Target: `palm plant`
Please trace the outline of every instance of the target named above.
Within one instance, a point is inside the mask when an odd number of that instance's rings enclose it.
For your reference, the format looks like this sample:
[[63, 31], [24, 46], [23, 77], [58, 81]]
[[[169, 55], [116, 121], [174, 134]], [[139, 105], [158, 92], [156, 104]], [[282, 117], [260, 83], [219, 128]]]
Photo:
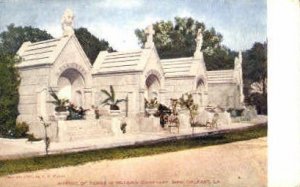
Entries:
[[110, 106], [110, 110], [119, 110], [119, 108], [118, 104], [122, 102], [126, 101], [126, 99], [116, 99], [115, 94], [115, 92], [112, 85], [110, 85], [110, 92], [107, 91], [102, 89], [101, 92], [105, 94], [108, 97], [101, 103], [104, 105], [108, 105]]
[[53, 103], [56, 107], [55, 106], [55, 111], [60, 112], [62, 112], [67, 110], [67, 106], [66, 106], [69, 102], [69, 100], [67, 99], [60, 99], [57, 95], [52, 89], [51, 87], [50, 90], [50, 94], [54, 99], [55, 100], [50, 102]]

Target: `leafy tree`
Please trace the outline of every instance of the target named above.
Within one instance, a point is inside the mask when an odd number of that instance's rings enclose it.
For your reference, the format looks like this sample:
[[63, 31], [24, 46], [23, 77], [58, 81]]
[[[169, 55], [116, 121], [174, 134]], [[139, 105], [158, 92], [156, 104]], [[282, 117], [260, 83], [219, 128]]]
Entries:
[[[255, 105], [258, 111], [258, 113], [267, 114], [267, 42], [263, 43], [255, 42], [251, 49], [245, 51], [243, 55], [243, 70], [244, 88], [244, 92], [246, 97], [246, 101], [251, 105]], [[251, 90], [251, 85], [253, 85], [253, 83], [260, 85], [262, 91], [261, 93], [257, 92], [252, 93]]]
[[54, 38], [53, 37], [45, 31], [41, 30], [37, 28], [34, 28], [30, 26], [24, 26], [26, 27], [18, 26], [16, 28], [14, 24], [9, 24], [11, 25], [7, 26], [7, 30], [0, 33], [0, 51], [7, 54], [14, 55], [15, 55], [18, 50], [24, 42], [28, 41], [32, 42], [36, 42], [46, 40]]
[[7, 30], [0, 33], [0, 136], [5, 136], [14, 137], [18, 136], [18, 126], [16, 126], [16, 119], [18, 115], [18, 105], [19, 99], [18, 88], [20, 80], [18, 73], [14, 66], [18, 59], [14, 56], [23, 43], [27, 41], [36, 42], [49, 39], [53, 37], [45, 31], [30, 26], [20, 27], [22, 26], [15, 27], [14, 24], [10, 24], [7, 28]]
[[248, 82], [251, 84], [255, 82], [261, 83], [262, 85], [263, 94], [267, 94], [267, 84], [266, 86], [267, 78], [267, 44], [266, 42], [262, 44], [263, 43], [256, 42], [252, 47], [252, 48], [244, 52], [243, 59], [243, 65], [244, 79], [250, 80]]
[[109, 45], [109, 43], [103, 39], [99, 40], [97, 37], [92, 34], [85, 28], [77, 28], [79, 29], [75, 29], [75, 34], [81, 45], [84, 51], [88, 57], [91, 63], [93, 64], [98, 55], [100, 51], [107, 50], [110, 52], [115, 50]]
[[15, 135], [16, 127], [16, 119], [18, 115], [18, 105], [19, 99], [18, 88], [20, 80], [19, 79], [18, 73], [14, 66], [16, 62], [16, 60], [14, 56], [1, 53], [0, 54], [0, 109], [0, 137], [2, 136], [6, 137], [9, 136], [13, 136]]
[[[164, 21], [156, 22], [153, 26], [155, 31], [154, 40], [158, 53], [161, 58], [171, 58], [188, 57], [193, 55], [196, 48], [196, 44], [195, 40], [198, 29], [201, 28], [203, 36], [203, 43], [202, 50], [204, 53], [204, 57], [206, 64], [207, 70], [218, 69], [224, 69], [233, 68], [234, 57], [238, 54], [230, 50], [226, 47], [221, 45], [222, 40], [223, 38], [221, 34], [216, 32], [214, 28], [206, 29], [205, 24], [191, 18], [185, 18], [175, 17], [175, 24], [171, 21]], [[143, 48], [146, 41], [146, 35], [143, 29], [136, 29], [135, 33], [138, 38], [140, 44]]]

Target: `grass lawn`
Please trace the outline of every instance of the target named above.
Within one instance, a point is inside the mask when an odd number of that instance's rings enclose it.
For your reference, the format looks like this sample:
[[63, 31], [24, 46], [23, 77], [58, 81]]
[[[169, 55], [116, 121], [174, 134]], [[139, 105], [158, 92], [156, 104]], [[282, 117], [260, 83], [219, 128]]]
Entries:
[[53, 155], [41, 157], [25, 158], [24, 159], [0, 161], [0, 176], [16, 173], [39, 170], [42, 169], [56, 168], [64, 166], [72, 166], [82, 164], [87, 162], [98, 161], [106, 159], [110, 160], [117, 159], [121, 159], [133, 157], [137, 157], [162, 153], [178, 151], [186, 149], [195, 148], [199, 148], [207, 146], [222, 144], [238, 141], [247, 140], [267, 136], [267, 124], [263, 125], [259, 125], [251, 127], [246, 129], [219, 135], [181, 140], [177, 140], [154, 144], [155, 145], [134, 146], [118, 148], [105, 149], [76, 153], [72, 153], [60, 155]]

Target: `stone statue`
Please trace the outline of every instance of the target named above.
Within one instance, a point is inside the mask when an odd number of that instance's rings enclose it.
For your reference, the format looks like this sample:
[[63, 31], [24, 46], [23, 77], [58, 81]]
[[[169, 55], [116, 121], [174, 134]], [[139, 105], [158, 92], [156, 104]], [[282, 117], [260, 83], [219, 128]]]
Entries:
[[196, 41], [196, 51], [201, 51], [202, 46], [203, 42], [203, 39], [202, 30], [203, 29], [199, 28], [197, 34], [195, 41]]
[[153, 30], [153, 26], [152, 24], [148, 26], [145, 30], [145, 34], [147, 35], [147, 39], [145, 44], [145, 48], [149, 48], [153, 46], [154, 46], [153, 37], [153, 36], [155, 33], [154, 28]]
[[240, 50], [238, 56], [239, 57], [235, 57], [234, 64], [234, 68], [237, 69], [241, 68], [242, 62], [242, 54]]
[[62, 17], [61, 21], [63, 33], [63, 36], [70, 36], [74, 34], [73, 25], [74, 15], [72, 11], [73, 10], [67, 9], [66, 9]]
[[242, 53], [243, 52], [239, 51], [239, 58], [241, 65], [242, 63]]
[[243, 81], [242, 64], [242, 54], [240, 50], [238, 56], [239, 57], [235, 57], [234, 64], [234, 66], [235, 76], [238, 81], [240, 85], [239, 87], [240, 95], [240, 102], [242, 105], [244, 101], [243, 86]]

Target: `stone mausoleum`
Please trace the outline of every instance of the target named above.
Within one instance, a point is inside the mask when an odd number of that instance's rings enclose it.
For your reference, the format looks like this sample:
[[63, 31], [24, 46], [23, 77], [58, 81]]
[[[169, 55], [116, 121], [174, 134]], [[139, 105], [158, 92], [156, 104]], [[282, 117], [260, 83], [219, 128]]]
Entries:
[[85, 108], [91, 108], [92, 105], [101, 107], [101, 103], [106, 97], [102, 94], [101, 89], [108, 89], [111, 84], [116, 92], [116, 97], [120, 99], [128, 98], [127, 108], [123, 102], [120, 106], [121, 110], [124, 114], [126, 108], [129, 116], [133, 117], [144, 113], [144, 99], [158, 98], [159, 102], [169, 107], [171, 98], [178, 98], [183, 94], [187, 92], [192, 94], [196, 103], [203, 109], [207, 106], [218, 106], [226, 108], [235, 108], [243, 106], [243, 101], [242, 58], [241, 53], [236, 57], [234, 69], [213, 71], [207, 71], [201, 49], [202, 43], [202, 31], [199, 30], [196, 38], [197, 46], [193, 56], [185, 58], [165, 59], [160, 59], [153, 41], [154, 30], [151, 25], [146, 28], [147, 40], [143, 49], [139, 49], [132, 51], [123, 51], [113, 52], [101, 51], [93, 65], [91, 63], [84, 52], [74, 33], [73, 26], [73, 13], [67, 9], [62, 19], [63, 37], [34, 43], [28, 42], [23, 43], [17, 54], [21, 57], [21, 61], [17, 66], [20, 73], [21, 81], [19, 89], [20, 98], [19, 105], [19, 110], [20, 114], [17, 120], [29, 122], [31, 131], [36, 134], [41, 134], [40, 128], [44, 128], [39, 123], [38, 116], [42, 116], [47, 120], [51, 120], [55, 114], [54, 105], [50, 102], [53, 100], [49, 93], [50, 87], [57, 93], [59, 97], [68, 99], [76, 105]]

